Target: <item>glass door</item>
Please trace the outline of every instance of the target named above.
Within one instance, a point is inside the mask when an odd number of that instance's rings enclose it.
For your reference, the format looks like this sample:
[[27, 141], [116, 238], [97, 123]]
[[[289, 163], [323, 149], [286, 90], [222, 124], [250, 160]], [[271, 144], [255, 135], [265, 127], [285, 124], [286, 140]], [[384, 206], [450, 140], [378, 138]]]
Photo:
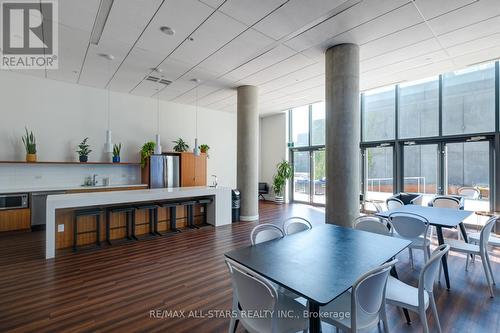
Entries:
[[312, 203], [315, 204], [325, 205], [326, 201], [326, 185], [325, 162], [325, 149], [315, 150], [311, 151], [312, 157], [313, 183], [313, 188], [311, 192], [313, 193], [312, 198]]
[[311, 178], [310, 157], [310, 151], [293, 151], [293, 185], [292, 200], [295, 201], [310, 203], [310, 182]]
[[376, 147], [365, 148], [364, 153], [364, 168], [364, 184], [365, 200], [384, 201], [393, 194], [394, 188], [393, 179], [394, 175], [393, 170], [394, 170], [393, 159], [394, 151], [393, 146], [380, 146]]
[[473, 141], [471, 142], [462, 142], [446, 143], [445, 148], [445, 184], [444, 193], [451, 195], [461, 195], [465, 197], [465, 209], [479, 211], [490, 211], [490, 182], [491, 162], [490, 141]]
[[438, 183], [439, 177], [438, 173], [439, 167], [439, 148], [438, 144], [427, 144], [417, 145], [413, 143], [405, 143], [403, 150], [403, 191], [406, 192], [423, 194], [423, 204], [425, 205], [438, 193], [439, 181]]

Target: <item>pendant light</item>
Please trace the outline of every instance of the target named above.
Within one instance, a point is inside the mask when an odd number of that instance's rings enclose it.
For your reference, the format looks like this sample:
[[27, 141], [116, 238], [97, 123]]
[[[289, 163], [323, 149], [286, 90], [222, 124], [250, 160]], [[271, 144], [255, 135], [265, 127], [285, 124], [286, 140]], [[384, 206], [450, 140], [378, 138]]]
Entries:
[[197, 139], [198, 133], [198, 88], [200, 81], [200, 80], [195, 78], [195, 79], [190, 80], [196, 84], [195, 91], [196, 96], [195, 107], [195, 141], [193, 150], [193, 154], [196, 156], [200, 156], [200, 150], [198, 146], [198, 137]]
[[[112, 135], [111, 126], [110, 103], [110, 82], [109, 82], [106, 87], [106, 103], [107, 121], [106, 140], [104, 146], [104, 153], [108, 154], [111, 159], [111, 153], [113, 152]], [[114, 58], [114, 56], [110, 54], [100, 54], [100, 56], [104, 58], [108, 61], [107, 67], [107, 71], [108, 77], [110, 74], [110, 66], [111, 62]]]
[[[160, 131], [160, 102], [159, 98], [160, 88], [159, 79], [157, 84], [156, 93], [156, 105], [157, 117], [156, 121], [157, 125], [155, 139], [155, 143], [154, 154], [160, 155], [162, 152], [161, 140]], [[154, 71], [159, 74], [163, 71], [159, 68], [155, 68]]]

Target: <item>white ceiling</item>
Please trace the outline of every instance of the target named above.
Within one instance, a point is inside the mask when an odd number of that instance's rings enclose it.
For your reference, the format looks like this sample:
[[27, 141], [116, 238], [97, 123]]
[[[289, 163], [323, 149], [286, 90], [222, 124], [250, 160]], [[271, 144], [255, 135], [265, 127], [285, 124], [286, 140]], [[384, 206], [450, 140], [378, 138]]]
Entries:
[[[260, 113], [265, 114], [324, 99], [324, 52], [328, 47], [341, 43], [358, 43], [360, 47], [362, 90], [434, 75], [488, 60], [500, 58], [500, 0], [225, 0], [115, 0], [98, 46], [88, 43], [99, 5], [100, 0], [59, 0], [59, 70], [37, 71], [21, 71], [28, 74], [101, 88], [109, 86], [112, 90], [144, 96], [153, 96], [159, 86], [143, 79], [152, 73], [152, 68], [162, 68], [164, 78], [174, 82], [168, 86], [162, 86], [160, 97], [165, 100], [194, 105], [197, 94], [200, 106], [227, 111], [236, 111], [236, 86], [247, 84], [260, 86]], [[175, 35], [167, 36], [160, 31], [160, 26], [169, 26], [175, 30]], [[99, 56], [100, 52], [111, 54], [116, 58], [110, 62]], [[201, 79], [200, 85], [190, 80], [194, 78]]]

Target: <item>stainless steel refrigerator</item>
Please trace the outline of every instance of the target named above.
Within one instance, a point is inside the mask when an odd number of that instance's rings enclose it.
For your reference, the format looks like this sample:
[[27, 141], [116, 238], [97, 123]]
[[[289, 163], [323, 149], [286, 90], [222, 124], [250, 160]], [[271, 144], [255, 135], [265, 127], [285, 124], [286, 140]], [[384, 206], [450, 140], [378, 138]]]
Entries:
[[152, 155], [150, 158], [150, 188], [163, 188], [180, 187], [180, 157], [177, 155]]

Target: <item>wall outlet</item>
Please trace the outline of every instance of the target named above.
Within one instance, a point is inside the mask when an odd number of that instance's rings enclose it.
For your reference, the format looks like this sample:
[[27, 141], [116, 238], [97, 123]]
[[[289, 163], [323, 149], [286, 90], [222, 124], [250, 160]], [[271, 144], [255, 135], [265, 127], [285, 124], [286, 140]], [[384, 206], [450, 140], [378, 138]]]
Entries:
[[58, 231], [59, 233], [64, 232], [64, 224], [58, 224]]

